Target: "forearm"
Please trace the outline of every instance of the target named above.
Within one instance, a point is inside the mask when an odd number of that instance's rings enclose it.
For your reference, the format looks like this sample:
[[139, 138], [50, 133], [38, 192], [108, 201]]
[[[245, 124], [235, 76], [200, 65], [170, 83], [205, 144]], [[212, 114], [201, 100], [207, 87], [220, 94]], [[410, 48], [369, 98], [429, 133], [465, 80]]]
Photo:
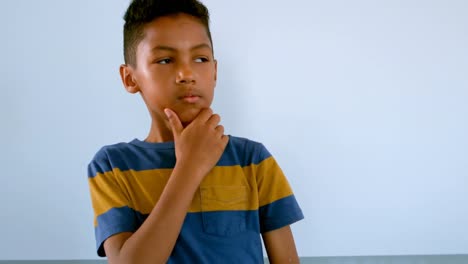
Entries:
[[180, 166], [176, 166], [173, 171], [169, 180], [157, 203], [145, 221], [137, 231], [129, 238], [125, 242], [120, 250], [118, 258], [120, 263], [166, 263], [172, 251], [195, 193], [199, 185], [202, 178], [198, 175], [194, 175], [194, 171]]
[[270, 264], [274, 264], [278, 263], [279, 264], [287, 263], [292, 264], [300, 263], [295, 244], [292, 232], [289, 226], [287, 226], [262, 234]]

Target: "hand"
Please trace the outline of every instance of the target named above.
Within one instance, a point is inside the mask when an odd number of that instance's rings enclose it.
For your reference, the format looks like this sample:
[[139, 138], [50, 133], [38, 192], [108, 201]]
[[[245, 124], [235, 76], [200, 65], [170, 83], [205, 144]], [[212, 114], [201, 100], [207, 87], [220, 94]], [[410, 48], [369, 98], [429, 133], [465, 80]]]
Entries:
[[228, 138], [224, 133], [224, 127], [219, 124], [220, 120], [220, 116], [213, 113], [211, 109], [202, 109], [196, 118], [184, 129], [182, 124], [175, 112], [166, 108], [165, 111], [167, 117], [174, 137], [176, 157], [176, 166], [184, 166], [190, 171], [196, 173], [201, 180], [216, 164], [220, 158], [228, 142]]

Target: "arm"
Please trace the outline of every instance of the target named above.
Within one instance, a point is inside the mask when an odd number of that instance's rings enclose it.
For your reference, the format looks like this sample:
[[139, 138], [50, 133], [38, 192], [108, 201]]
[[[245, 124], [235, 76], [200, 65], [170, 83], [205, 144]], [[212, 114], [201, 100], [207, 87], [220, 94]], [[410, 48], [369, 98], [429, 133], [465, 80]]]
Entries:
[[293, 236], [289, 224], [287, 226], [274, 230], [267, 232], [262, 235], [267, 252], [270, 264], [283, 263], [300, 263], [299, 258], [297, 253]]
[[203, 178], [215, 165], [227, 145], [228, 137], [223, 134], [224, 130], [222, 126], [218, 125], [220, 119], [218, 115], [213, 115], [211, 110], [205, 108], [191, 124], [184, 129], [175, 113], [169, 110], [167, 114], [174, 136], [177, 162], [169, 180], [162, 193], [159, 200], [145, 221], [135, 233], [121, 233], [110, 237], [103, 243], [110, 264], [127, 263], [165, 263], [170, 256], [180, 231], [194, 194]]

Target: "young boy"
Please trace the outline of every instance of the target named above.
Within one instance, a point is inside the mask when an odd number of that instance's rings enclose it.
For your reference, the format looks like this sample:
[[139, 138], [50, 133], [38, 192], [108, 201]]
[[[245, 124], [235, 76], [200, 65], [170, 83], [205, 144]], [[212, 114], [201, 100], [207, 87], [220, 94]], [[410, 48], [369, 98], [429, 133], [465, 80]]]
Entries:
[[196, 0], [133, 0], [125, 13], [124, 38], [124, 50], [125, 64], [120, 67], [122, 82], [128, 92], [141, 94], [153, 121], [148, 136], [144, 141], [136, 139], [130, 142], [106, 146], [99, 150], [88, 166], [88, 178], [95, 217], [94, 222], [98, 256], [107, 256], [110, 263], [263, 263], [261, 235], [271, 263], [299, 263], [298, 257], [289, 225], [304, 218], [289, 185], [279, 166], [262, 144], [242, 138], [224, 135], [224, 129], [220, 122], [220, 117], [210, 110], [217, 78], [217, 63], [214, 58], [212, 41], [209, 29], [209, 14], [205, 6]]

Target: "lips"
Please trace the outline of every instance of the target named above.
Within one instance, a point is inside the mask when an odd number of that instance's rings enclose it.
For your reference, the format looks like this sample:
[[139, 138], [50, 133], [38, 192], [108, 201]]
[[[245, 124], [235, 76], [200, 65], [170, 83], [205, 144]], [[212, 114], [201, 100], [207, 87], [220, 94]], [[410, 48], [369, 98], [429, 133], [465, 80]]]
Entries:
[[179, 98], [179, 99], [187, 103], [195, 103], [200, 100], [201, 97], [197, 95], [189, 93], [184, 95], [180, 97]]

